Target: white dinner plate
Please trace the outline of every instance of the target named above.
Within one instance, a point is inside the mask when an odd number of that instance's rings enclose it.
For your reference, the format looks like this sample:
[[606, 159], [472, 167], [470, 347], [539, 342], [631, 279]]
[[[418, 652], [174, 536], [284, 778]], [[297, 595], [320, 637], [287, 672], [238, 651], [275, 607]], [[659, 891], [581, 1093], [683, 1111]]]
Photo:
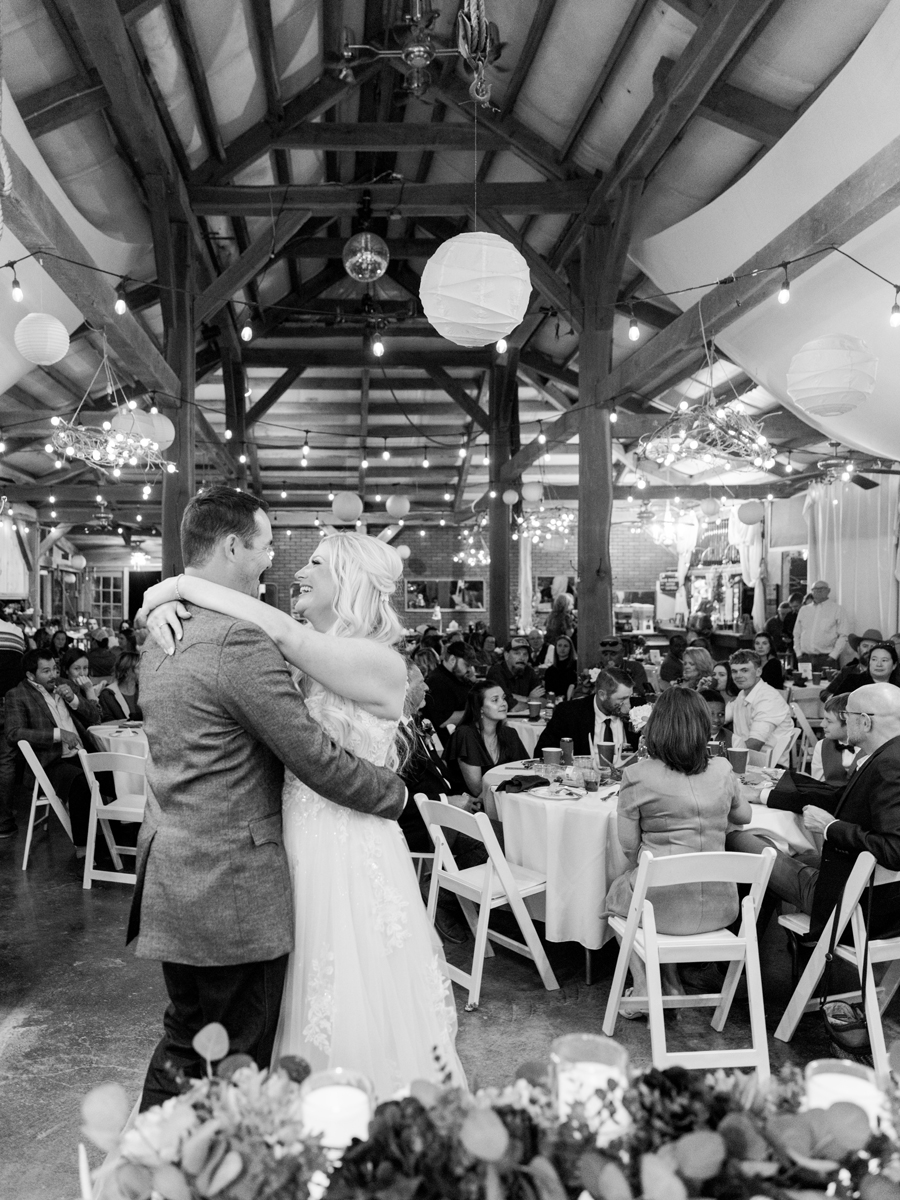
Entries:
[[542, 799], [567, 800], [574, 800], [581, 799], [586, 793], [585, 789], [568, 785], [562, 785], [558, 788], [551, 785], [530, 789], [529, 794]]

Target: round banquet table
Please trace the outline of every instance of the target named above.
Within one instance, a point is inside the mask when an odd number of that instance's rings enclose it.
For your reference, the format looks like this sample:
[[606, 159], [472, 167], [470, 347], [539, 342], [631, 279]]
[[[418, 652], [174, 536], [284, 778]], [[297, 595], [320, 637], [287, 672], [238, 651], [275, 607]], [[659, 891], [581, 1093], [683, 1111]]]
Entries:
[[512, 717], [507, 719], [506, 726], [517, 733], [525, 749], [528, 756], [533, 756], [537, 742], [541, 734], [546, 727], [546, 722], [542, 719], [538, 721], [532, 721], [527, 718]]
[[[109, 722], [89, 727], [89, 731], [100, 751], [130, 755], [146, 758], [148, 754], [148, 740], [142, 728], [122, 728], [122, 722]], [[145, 794], [145, 776], [133, 775], [123, 772], [114, 772], [113, 776], [118, 798]]]

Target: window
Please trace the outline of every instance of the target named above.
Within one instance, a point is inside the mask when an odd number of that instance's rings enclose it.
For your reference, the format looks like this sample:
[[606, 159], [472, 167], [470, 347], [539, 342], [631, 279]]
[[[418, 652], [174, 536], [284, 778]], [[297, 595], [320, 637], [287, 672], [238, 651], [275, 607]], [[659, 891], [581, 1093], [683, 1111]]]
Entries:
[[123, 572], [95, 573], [92, 582], [92, 596], [91, 615], [97, 617], [103, 625], [121, 621], [123, 617]]

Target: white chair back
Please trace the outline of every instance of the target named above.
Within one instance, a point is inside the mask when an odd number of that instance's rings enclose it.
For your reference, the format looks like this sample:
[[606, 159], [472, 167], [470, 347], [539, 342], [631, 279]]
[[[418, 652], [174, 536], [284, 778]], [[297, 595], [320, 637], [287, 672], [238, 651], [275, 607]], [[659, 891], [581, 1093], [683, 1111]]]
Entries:
[[[65, 806], [58, 796], [38, 759], [33, 747], [26, 740], [19, 740], [17, 744], [34, 776], [34, 783], [23, 858], [22, 869], [26, 871], [35, 826], [44, 823], [49, 830], [49, 814], [51, 810], [56, 814], [70, 841], [73, 840], [70, 818]], [[43, 815], [38, 818], [37, 813], [39, 809], [44, 809]]]
[[[100, 792], [97, 774], [105, 772], [139, 778], [146, 784], [146, 757], [106, 752], [89, 753], [79, 749], [79, 757], [91, 791], [90, 811], [83, 882], [83, 888], [90, 889], [93, 881], [136, 883], [136, 874], [122, 871], [121, 854], [136, 856], [136, 847], [117, 843], [111, 829], [112, 822], [139, 823], [143, 821], [146, 798], [146, 786], [138, 794], [122, 795], [105, 804]], [[102, 831], [115, 867], [114, 872], [95, 868], [94, 862], [98, 824]]]
[[812, 728], [806, 715], [798, 704], [791, 703], [790, 707], [794, 719], [799, 729], [799, 745], [796, 750], [795, 759], [795, 770], [806, 770], [811, 763], [817, 740], [816, 735]]

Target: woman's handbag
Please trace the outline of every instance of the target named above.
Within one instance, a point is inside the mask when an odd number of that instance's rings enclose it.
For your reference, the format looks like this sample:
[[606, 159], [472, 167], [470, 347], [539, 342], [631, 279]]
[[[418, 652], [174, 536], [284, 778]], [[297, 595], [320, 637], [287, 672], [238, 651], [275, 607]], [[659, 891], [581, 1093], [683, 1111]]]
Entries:
[[872, 1066], [872, 1054], [865, 1010], [868, 970], [869, 932], [874, 881], [870, 878], [867, 893], [866, 924], [866, 937], [861, 976], [861, 1001], [853, 1004], [843, 1000], [828, 1001], [828, 994], [831, 989], [833, 963], [835, 955], [837, 918], [843, 899], [843, 890], [836, 906], [823, 982], [823, 994], [820, 1004], [825, 1030], [834, 1048], [840, 1055]]

